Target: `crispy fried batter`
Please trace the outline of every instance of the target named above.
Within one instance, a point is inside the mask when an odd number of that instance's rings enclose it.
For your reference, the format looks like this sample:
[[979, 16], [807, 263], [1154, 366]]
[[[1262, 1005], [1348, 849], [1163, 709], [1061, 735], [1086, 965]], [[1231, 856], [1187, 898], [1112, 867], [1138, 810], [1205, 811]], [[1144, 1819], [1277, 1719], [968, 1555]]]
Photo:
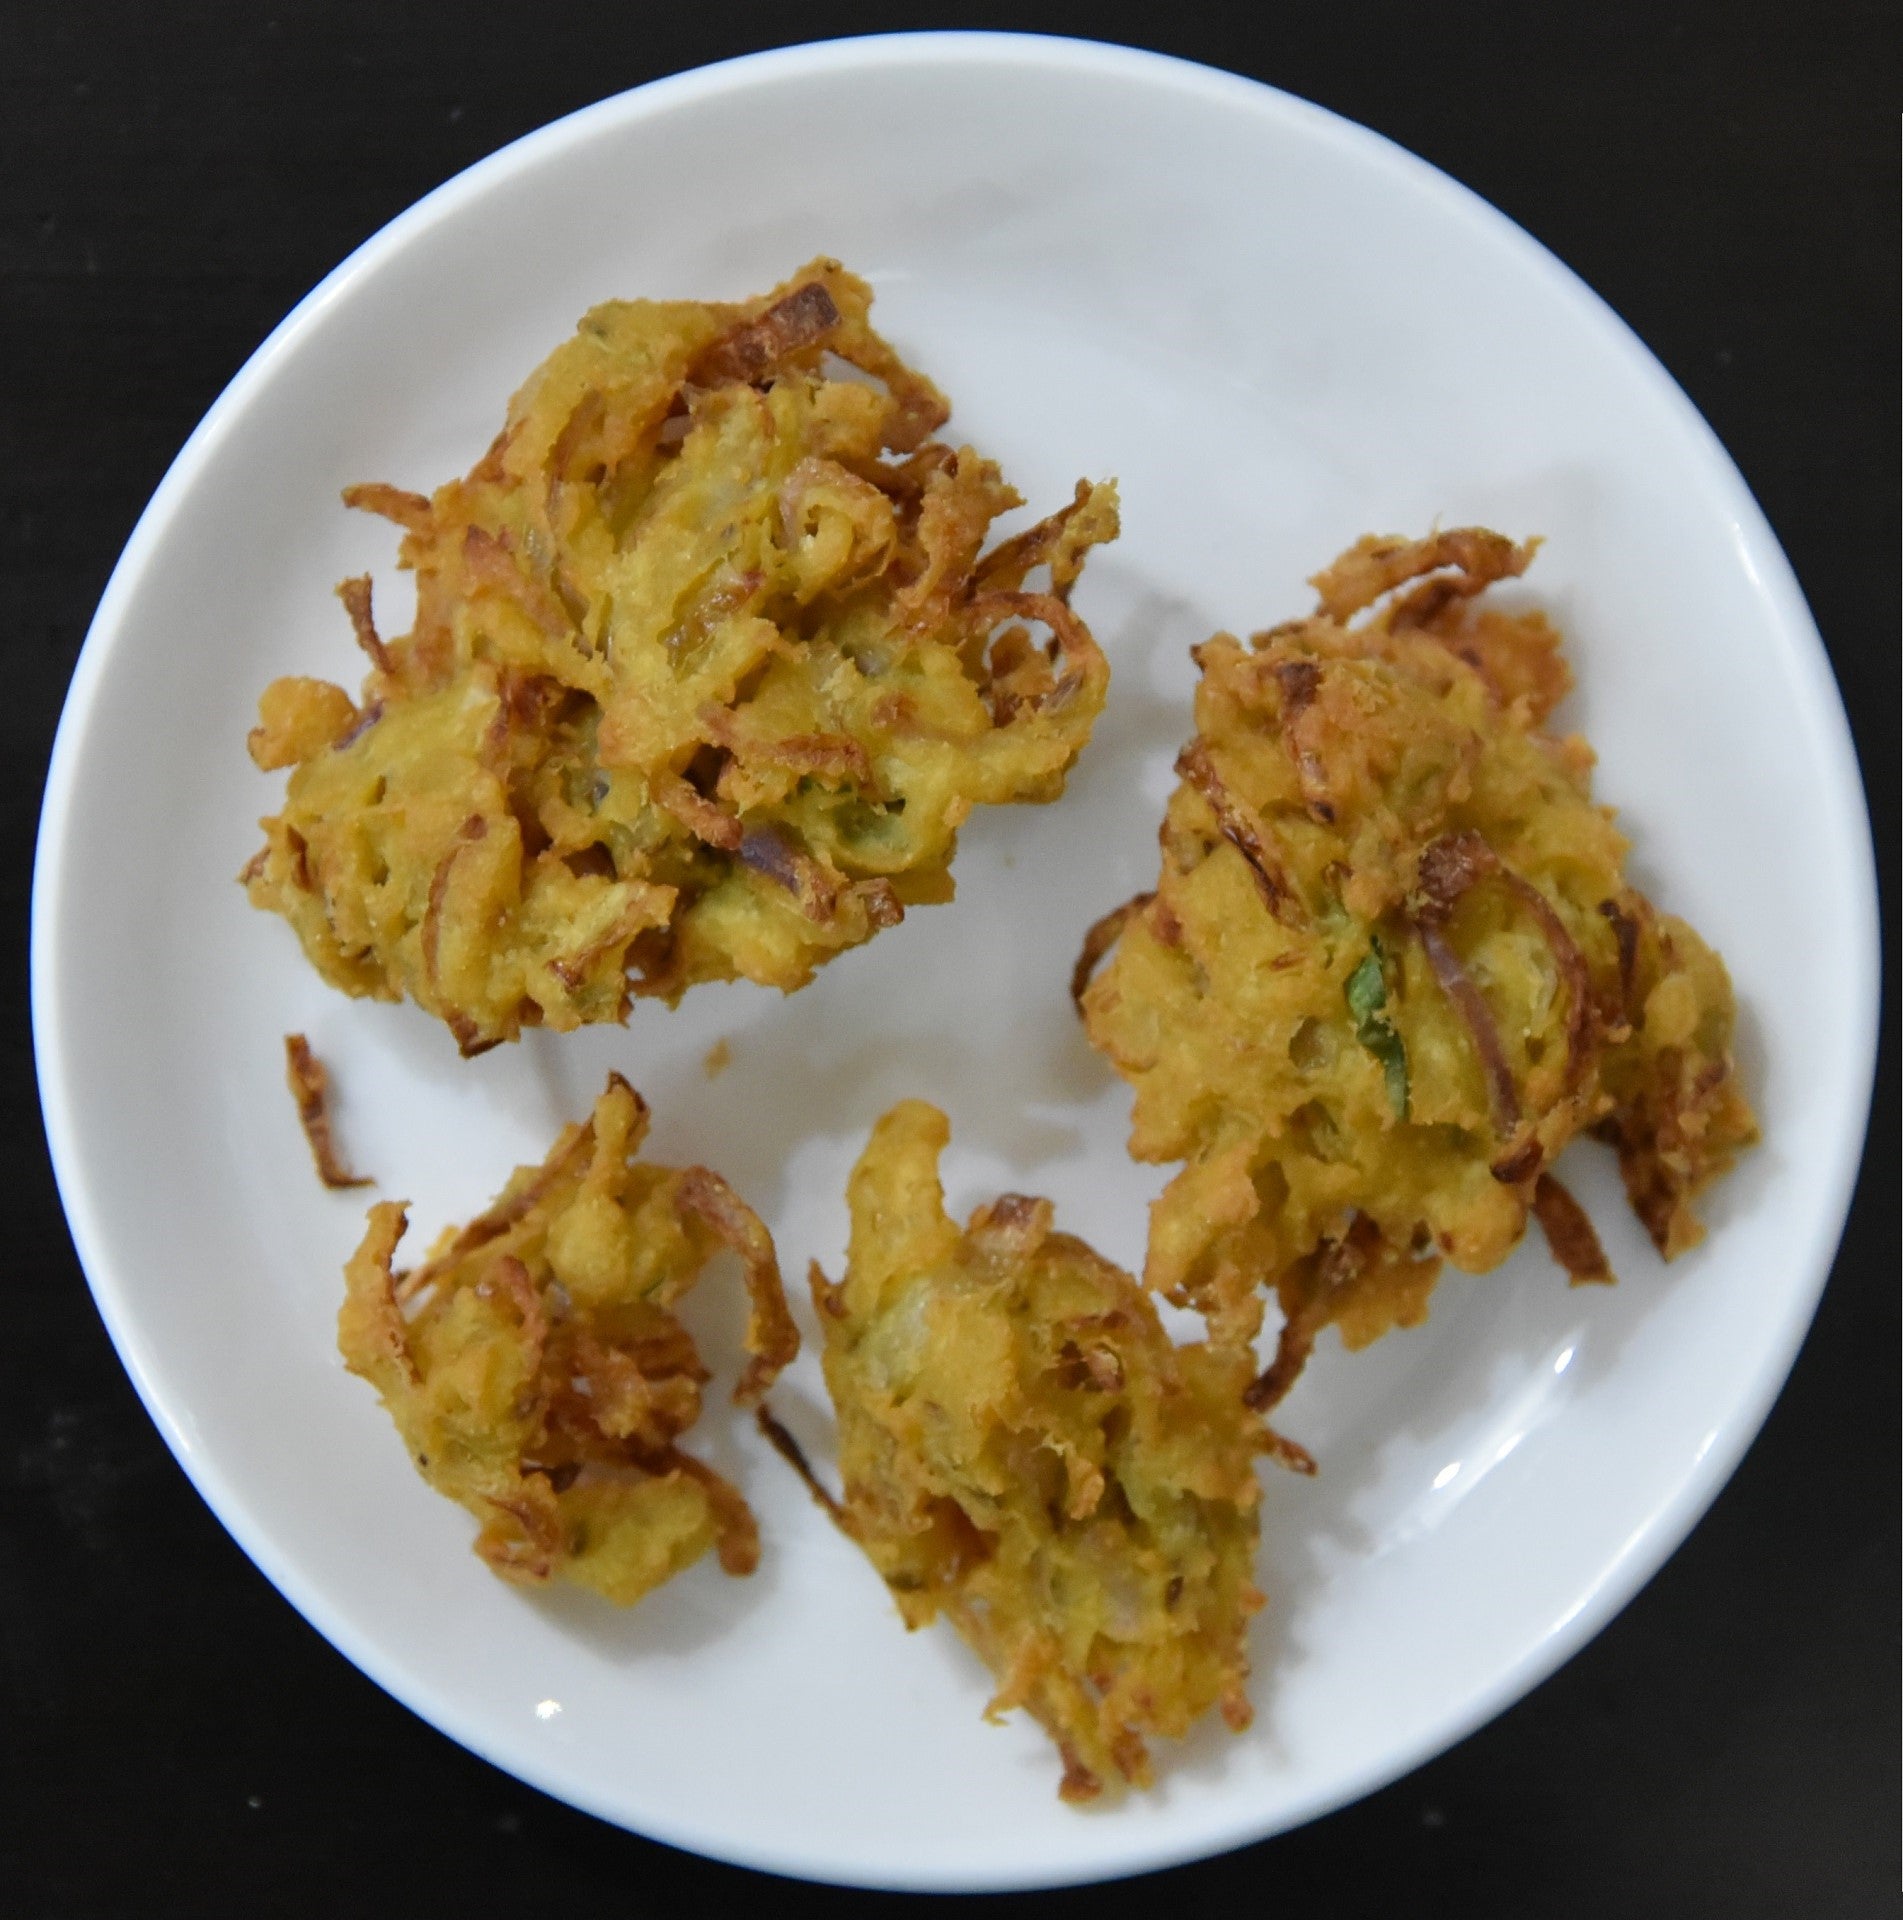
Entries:
[[1180, 1736], [1213, 1704], [1236, 1730], [1247, 1725], [1245, 1622], [1262, 1601], [1252, 1582], [1258, 1495], [1252, 1458], [1277, 1442], [1242, 1399], [1253, 1365], [1247, 1349], [1173, 1345], [1140, 1285], [1051, 1224], [1051, 1203], [1010, 1194], [977, 1211], [962, 1234], [946, 1215], [936, 1167], [949, 1130], [935, 1107], [907, 1101], [881, 1119], [851, 1179], [852, 1238], [846, 1278], [835, 1287], [813, 1268], [827, 1383], [837, 1411], [844, 1498], [835, 1515], [885, 1579], [909, 1627], [946, 1615], [998, 1677], [991, 1715], [1022, 1706], [1043, 1725], [1063, 1755], [1062, 1796], [1085, 1801], [1112, 1785], [1150, 1782], [1146, 1735]]
[[1751, 1111], [1737, 1083], [1731, 1053], [1734, 1011], [1729, 981], [1722, 962], [1683, 921], [1659, 912], [1641, 895], [1628, 891], [1606, 905], [1617, 913], [1624, 997], [1630, 1036], [1606, 1061], [1603, 1075], [1611, 1106], [1594, 1131], [1616, 1148], [1630, 1203], [1662, 1256], [1670, 1259], [1704, 1237], [1690, 1203], [1757, 1134]]
[[739, 1491], [675, 1444], [698, 1417], [707, 1370], [673, 1308], [722, 1245], [741, 1255], [751, 1298], [747, 1365], [734, 1398], [751, 1405], [798, 1349], [767, 1230], [718, 1176], [703, 1168], [667, 1169], [635, 1160], [649, 1121], [646, 1105], [622, 1077], [613, 1074], [589, 1121], [566, 1129], [541, 1167], [519, 1169], [485, 1215], [442, 1238], [424, 1266], [401, 1276], [391, 1265], [406, 1219], [400, 1203], [374, 1206], [365, 1239], [348, 1266], [338, 1342], [348, 1367], [376, 1387], [424, 1478], [483, 1522], [475, 1550], [501, 1575], [532, 1586], [560, 1576], [627, 1605], [714, 1548], [728, 1573], [750, 1573], [758, 1560], [758, 1529]]
[[285, 1035], [287, 1084], [297, 1104], [298, 1114], [321, 1182], [333, 1191], [375, 1184], [371, 1178], [352, 1174], [342, 1161], [335, 1142], [329, 1110], [329, 1075], [302, 1034]]
[[1626, 844], [1589, 792], [1590, 749], [1544, 728], [1570, 680], [1545, 617], [1486, 606], [1481, 591], [1524, 570], [1534, 548], [1466, 528], [1419, 542], [1365, 539], [1316, 579], [1323, 611], [1241, 641], [1222, 634], [1198, 649], [1197, 728], [1162, 830], [1161, 877], [1155, 895], [1094, 928], [1085, 958], [1116, 945], [1081, 998], [1090, 1036], [1136, 1088], [1131, 1151], [1140, 1159], [1186, 1163], [1154, 1208], [1146, 1280], [1173, 1300], [1202, 1308], [1225, 1340], [1252, 1338], [1272, 1287], [1286, 1320], [1275, 1360], [1251, 1391], [1256, 1406], [1274, 1406], [1329, 1323], [1353, 1347], [1422, 1318], [1442, 1259], [1479, 1273], [1504, 1259], [1537, 1209], [1556, 1255], [1576, 1279], [1611, 1278], [1586, 1216], [1545, 1171], [1572, 1137], [1591, 1127], [1618, 1146], [1632, 1203], [1665, 1254], [1698, 1237], [1689, 1202], [1756, 1134], [1730, 1059], [1734, 1001], [1722, 964], [1683, 923], [1658, 915], [1622, 878]]
[[[949, 406], [869, 328], [870, 289], [834, 262], [819, 259], [774, 294], [741, 305], [613, 303], [595, 309], [514, 397], [504, 430], [469, 476], [424, 497], [380, 484], [347, 489], [345, 499], [404, 527], [399, 563], [417, 574], [417, 617], [407, 636], [378, 635], [365, 578], [339, 588], [372, 668], [357, 702], [326, 682], [285, 679], [266, 689], [251, 747], [261, 768], [292, 767], [285, 803], [245, 878], [253, 904], [284, 914], [324, 978], [351, 994], [413, 999], [443, 1019], [469, 1053], [542, 1023], [558, 1029], [625, 1018], [632, 993], [675, 999], [696, 981], [742, 977], [795, 990], [824, 962], [920, 904], [948, 899], [957, 829], [975, 804], [1054, 799], [1101, 710], [1108, 674], [1102, 654], [1067, 602], [1087, 549], [1117, 533], [1115, 486], [1080, 484], [1072, 504], [981, 558], [987, 527], [1019, 497], [975, 451], [930, 439]], [[1036, 567], [1049, 568], [1049, 593], [1023, 590]]]

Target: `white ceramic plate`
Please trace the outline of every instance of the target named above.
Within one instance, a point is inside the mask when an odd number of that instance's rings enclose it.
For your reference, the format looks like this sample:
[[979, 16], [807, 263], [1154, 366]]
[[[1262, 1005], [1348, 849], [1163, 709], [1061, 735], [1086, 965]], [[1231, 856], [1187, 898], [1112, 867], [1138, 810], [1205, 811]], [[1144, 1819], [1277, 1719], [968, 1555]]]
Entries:
[[[47, 1126], [75, 1238], [109, 1328], [147, 1406], [208, 1502], [289, 1599], [361, 1668], [457, 1740], [569, 1802], [678, 1845], [782, 1872], [890, 1886], [997, 1889], [1161, 1866], [1269, 1834], [1370, 1790], [1503, 1709], [1602, 1626], [1692, 1526], [1755, 1432], [1803, 1336], [1840, 1230], [1869, 1094], [1877, 971], [1868, 830], [1836, 688], [1785, 561], [1729, 460], [1665, 374], [1592, 294], [1497, 213], [1383, 140], [1256, 84], [1147, 55], [1058, 41], [955, 35], [836, 43], [742, 60], [617, 97], [522, 141], [436, 192], [343, 264], [266, 343], [190, 440], [129, 543], [82, 653], [50, 777], [35, 895], [34, 1008]], [[414, 1201], [418, 1239], [476, 1207], [620, 1066], [654, 1102], [658, 1156], [720, 1166], [768, 1217], [790, 1276], [843, 1252], [845, 1174], [875, 1115], [914, 1092], [951, 1111], [956, 1207], [1008, 1186], [1051, 1194], [1061, 1223], [1136, 1266], [1159, 1173], [1125, 1159], [1126, 1092], [1081, 1041], [1064, 980], [1085, 923], [1148, 881], [1172, 753], [1187, 730], [1193, 641], [1305, 610], [1304, 577], [1365, 529], [1419, 531], [1437, 519], [1548, 536], [1530, 584], [1566, 625], [1604, 798], [1622, 808], [1638, 878], [1723, 949], [1744, 1004], [1742, 1056], [1768, 1141], [1710, 1202], [1710, 1240], [1666, 1272], [1632, 1225], [1606, 1154], [1581, 1147], [1566, 1165], [1625, 1280], [1615, 1292], [1569, 1292], [1537, 1248], [1486, 1279], [1446, 1278], [1426, 1329], [1315, 1362], [1284, 1414], [1324, 1463], [1316, 1482], [1268, 1476], [1253, 1731], [1194, 1736], [1152, 1795], [1086, 1815], [1059, 1806], [1052, 1754], [1028, 1724], [984, 1724], [985, 1677], [948, 1631], [907, 1637], [878, 1582], [752, 1434], [717, 1412], [702, 1437], [761, 1513], [764, 1565], [741, 1583], [705, 1564], [625, 1615], [575, 1593], [530, 1599], [492, 1579], [468, 1552], [473, 1523], [415, 1477], [372, 1395], [334, 1359], [333, 1316], [362, 1201], [318, 1189], [281, 1078], [281, 1035], [302, 1028], [337, 1074], [348, 1154]], [[542, 1036], [467, 1064], [423, 1015], [333, 995], [232, 881], [278, 791], [242, 751], [258, 688], [280, 672], [359, 673], [333, 581], [373, 568], [386, 630], [405, 623], [391, 530], [338, 507], [340, 486], [373, 477], [424, 489], [472, 462], [519, 379], [602, 297], [757, 292], [822, 250], [871, 276], [882, 327], [956, 397], [954, 423], [1046, 508], [1081, 474], [1121, 477], [1127, 534], [1093, 562], [1079, 601], [1114, 661], [1110, 708], [1061, 805], [981, 815], [966, 830], [956, 906], [917, 913], [795, 997], [702, 987], [677, 1012], [642, 1004], [627, 1031]], [[806, 1357], [777, 1400], [825, 1458], [824, 1398]], [[723, 1037], [733, 1065], [717, 1080], [700, 1063]]]

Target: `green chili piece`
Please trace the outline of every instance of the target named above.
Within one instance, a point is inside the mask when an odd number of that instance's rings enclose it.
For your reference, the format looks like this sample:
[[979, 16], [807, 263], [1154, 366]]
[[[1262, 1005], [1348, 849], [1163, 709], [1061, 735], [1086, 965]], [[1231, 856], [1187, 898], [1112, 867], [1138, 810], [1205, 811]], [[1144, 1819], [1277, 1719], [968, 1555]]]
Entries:
[[1344, 992], [1359, 1043], [1382, 1065], [1389, 1101], [1398, 1119], [1406, 1120], [1409, 1106], [1409, 1074], [1404, 1044], [1385, 1012], [1388, 996], [1383, 953], [1379, 940], [1373, 940], [1369, 953], [1345, 982]]

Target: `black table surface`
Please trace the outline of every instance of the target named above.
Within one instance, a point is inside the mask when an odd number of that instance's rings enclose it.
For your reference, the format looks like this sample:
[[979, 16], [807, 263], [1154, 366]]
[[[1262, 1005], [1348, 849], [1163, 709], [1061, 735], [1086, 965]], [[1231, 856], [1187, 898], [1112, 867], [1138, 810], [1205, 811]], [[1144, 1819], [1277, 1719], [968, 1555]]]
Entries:
[[[0, 881], [9, 918], [0, 1060], [14, 1160], [11, 1320], [0, 1338], [0, 1908], [20, 1916], [640, 1912], [716, 1898], [800, 1911], [884, 1902], [711, 1865], [592, 1821], [463, 1753], [364, 1679], [275, 1593], [200, 1503], [135, 1400], [97, 1318], [66, 1234], [38, 1122], [26, 1005], [27, 884], [45, 760], [81, 637], [118, 549], [191, 426], [286, 309], [351, 248], [433, 185], [517, 135], [589, 101], [666, 73], [769, 45], [906, 26], [1007, 27], [1129, 40], [1254, 75], [1376, 127], [1480, 191], [1580, 271], [1656, 351], [1730, 448], [1788, 550], [1829, 647], [1865, 760], [1886, 887], [1895, 866], [1898, 21], [1873, 0], [1536, 6], [1480, 1], [1136, 8], [696, 5], [272, 0], [6, 2], [0, 23], [0, 544], [8, 698], [0, 708]], [[1580, 1657], [1491, 1725], [1385, 1792], [1253, 1849], [1123, 1885], [1007, 1900], [1053, 1911], [1417, 1915], [1842, 1915], [1893, 1911], [1898, 1875], [1898, 1289], [1894, 1043], [1888, 1016], [1871, 1148], [1837, 1269], [1790, 1383], [1734, 1481], [1668, 1567]]]

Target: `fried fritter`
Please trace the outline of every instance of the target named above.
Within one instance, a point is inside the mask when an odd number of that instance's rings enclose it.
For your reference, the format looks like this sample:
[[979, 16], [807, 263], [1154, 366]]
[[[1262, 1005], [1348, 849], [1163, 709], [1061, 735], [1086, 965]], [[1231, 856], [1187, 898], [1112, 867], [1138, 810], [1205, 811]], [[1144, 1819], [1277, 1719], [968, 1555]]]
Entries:
[[1485, 606], [1482, 590], [1525, 569], [1535, 549], [1474, 528], [1419, 542], [1366, 538], [1317, 578], [1320, 612], [1241, 641], [1224, 633], [1197, 649], [1196, 735], [1179, 759], [1157, 889], [1108, 915], [1089, 934], [1074, 984], [1091, 1039], [1135, 1087], [1131, 1152], [1140, 1160], [1187, 1163], [1154, 1206], [1145, 1280], [1172, 1300], [1202, 1309], [1225, 1340], [1252, 1338], [1272, 1287], [1286, 1316], [1277, 1357], [1251, 1393], [1266, 1408], [1288, 1390], [1321, 1328], [1334, 1322], [1351, 1348], [1423, 1317], [1442, 1260], [1482, 1273], [1514, 1249], [1532, 1212], [1575, 1280], [1611, 1278], [1587, 1217], [1548, 1169], [1570, 1138], [1590, 1128], [1617, 1146], [1631, 1200], [1662, 1255], [1674, 1255], [1701, 1235], [1690, 1202], [1757, 1134], [1732, 1064], [1733, 994], [1722, 963], [1684, 923], [1656, 912], [1622, 877], [1627, 844], [1590, 794], [1591, 749], [1543, 724], [1571, 684], [1556, 632], [1540, 613]]
[[1043, 1725], [1063, 1755], [1062, 1797], [1089, 1800], [1109, 1784], [1150, 1782], [1146, 1734], [1180, 1736], [1213, 1704], [1236, 1730], [1249, 1724], [1244, 1628], [1262, 1599], [1252, 1583], [1258, 1496], [1253, 1457], [1279, 1445], [1243, 1399], [1253, 1366], [1247, 1349], [1173, 1345], [1143, 1288], [1073, 1237], [1052, 1231], [1050, 1202], [1010, 1194], [977, 1211], [962, 1234], [945, 1213], [937, 1166], [949, 1129], [937, 1108], [907, 1101], [880, 1120], [850, 1180], [852, 1231], [847, 1275], [837, 1286], [812, 1269], [827, 1384], [837, 1412], [844, 1498], [835, 1515], [883, 1576], [909, 1628], [945, 1614], [999, 1679], [990, 1715], [1023, 1706]]
[[375, 1205], [365, 1239], [348, 1265], [338, 1341], [348, 1368], [375, 1386], [423, 1477], [482, 1521], [475, 1551], [501, 1576], [533, 1586], [561, 1577], [628, 1605], [714, 1548], [729, 1574], [751, 1573], [758, 1560], [757, 1526], [738, 1490], [675, 1443], [698, 1418], [707, 1371], [687, 1330], [671, 1310], [723, 1247], [741, 1256], [751, 1303], [747, 1363], [734, 1399], [754, 1404], [798, 1348], [767, 1229], [722, 1180], [705, 1168], [669, 1169], [636, 1161], [649, 1111], [628, 1082], [613, 1074], [589, 1121], [566, 1128], [542, 1166], [520, 1168], [482, 1217], [444, 1235], [422, 1267], [393, 1273], [391, 1261], [406, 1224], [401, 1203]]
[[[249, 748], [261, 769], [292, 768], [285, 803], [244, 875], [253, 904], [285, 915], [323, 978], [351, 994], [411, 999], [443, 1019], [469, 1054], [542, 1024], [558, 1029], [626, 1018], [631, 992], [675, 1000], [694, 982], [741, 977], [790, 990], [914, 905], [949, 900], [956, 832], [975, 804], [1054, 799], [1102, 707], [1109, 670], [1068, 599], [1089, 548], [1117, 533], [1115, 486], [1080, 483], [1071, 505], [981, 558], [989, 523], [1021, 501], [988, 459], [931, 437], [950, 408], [869, 326], [870, 289], [833, 261], [819, 259], [774, 294], [743, 304], [613, 302], [594, 309], [512, 400], [505, 428], [471, 473], [427, 498], [385, 485], [352, 487], [343, 497], [404, 527], [399, 563], [417, 575], [417, 618], [403, 638], [377, 633], [367, 577], [338, 589], [372, 667], [357, 701], [325, 682], [290, 677], [266, 688]], [[1045, 566], [1049, 591], [1024, 588]]]

